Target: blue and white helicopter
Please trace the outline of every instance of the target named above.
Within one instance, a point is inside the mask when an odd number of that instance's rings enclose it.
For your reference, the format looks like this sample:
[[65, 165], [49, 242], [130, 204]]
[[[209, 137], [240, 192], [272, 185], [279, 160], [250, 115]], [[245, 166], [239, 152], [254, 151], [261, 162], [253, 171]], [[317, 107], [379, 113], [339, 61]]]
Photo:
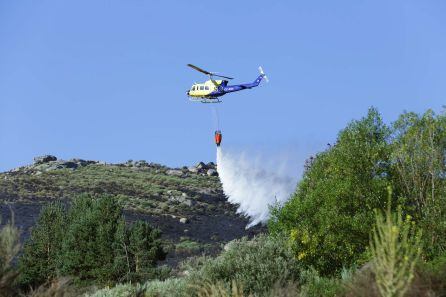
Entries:
[[[228, 85], [228, 80], [234, 79], [233, 78], [216, 74], [216, 73], [206, 71], [196, 66], [191, 64], [186, 65], [196, 70], [209, 76], [209, 80], [203, 83], [196, 83], [186, 92], [191, 101], [205, 103], [220, 103], [219, 97], [229, 93], [253, 88], [258, 86], [263, 79], [268, 82], [268, 79], [263, 71], [261, 67], [259, 67], [260, 74], [254, 82], [236, 85]], [[215, 80], [214, 77], [224, 78], [222, 80]]]

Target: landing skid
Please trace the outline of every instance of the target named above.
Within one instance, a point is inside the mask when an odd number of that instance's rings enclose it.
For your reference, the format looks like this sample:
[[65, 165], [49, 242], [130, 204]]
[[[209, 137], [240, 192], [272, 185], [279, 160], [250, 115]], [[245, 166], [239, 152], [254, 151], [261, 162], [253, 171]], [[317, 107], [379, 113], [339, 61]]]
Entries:
[[217, 98], [199, 98], [189, 97], [189, 100], [193, 102], [210, 103], [220, 103], [223, 101], [221, 101]]

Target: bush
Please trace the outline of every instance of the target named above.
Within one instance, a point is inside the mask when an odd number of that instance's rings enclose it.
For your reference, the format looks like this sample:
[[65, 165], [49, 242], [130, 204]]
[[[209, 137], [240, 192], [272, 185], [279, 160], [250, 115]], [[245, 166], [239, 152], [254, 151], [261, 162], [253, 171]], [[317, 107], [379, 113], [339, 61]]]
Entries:
[[227, 245], [226, 250], [214, 259], [200, 258], [187, 264], [189, 276], [188, 277], [192, 286], [200, 287], [206, 284], [215, 284], [222, 283], [229, 287], [234, 280], [242, 288], [246, 294], [253, 293], [261, 295], [267, 293], [274, 285], [278, 284], [283, 285], [298, 278], [299, 271], [298, 266], [293, 256], [292, 252], [288, 247], [287, 243], [282, 237], [271, 237], [263, 235], [255, 237], [251, 240], [244, 238], [240, 240], [233, 241]]
[[317, 271], [313, 269], [308, 269], [310, 270], [303, 271], [300, 278], [301, 285], [300, 292], [299, 296], [308, 297], [319, 297], [340, 296], [344, 291], [344, 287], [342, 284], [341, 280], [333, 278], [321, 277]]
[[163, 281], [156, 280], [148, 282], [144, 285], [145, 289], [144, 297], [182, 297], [191, 296], [192, 292], [191, 293], [192, 289], [189, 284], [187, 278], [173, 278]]
[[247, 297], [253, 297], [253, 295], [252, 294], [246, 295], [243, 293], [243, 288], [240, 284], [239, 286], [235, 281], [233, 281], [230, 286], [228, 286], [222, 283], [212, 284], [206, 284], [199, 288], [197, 294], [198, 297], [242, 297], [246, 296]]
[[101, 289], [88, 296], [89, 297], [126, 297], [143, 296], [144, 290], [145, 290], [143, 286], [138, 285], [126, 284], [119, 284], [112, 288], [107, 288]]
[[190, 291], [187, 290], [189, 286], [185, 278], [172, 278], [163, 281], [157, 280], [149, 281], [143, 284], [121, 283], [113, 287], [108, 287], [100, 289], [92, 293], [84, 295], [86, 297], [132, 297], [136, 296], [155, 297], [185, 297], [190, 296]]

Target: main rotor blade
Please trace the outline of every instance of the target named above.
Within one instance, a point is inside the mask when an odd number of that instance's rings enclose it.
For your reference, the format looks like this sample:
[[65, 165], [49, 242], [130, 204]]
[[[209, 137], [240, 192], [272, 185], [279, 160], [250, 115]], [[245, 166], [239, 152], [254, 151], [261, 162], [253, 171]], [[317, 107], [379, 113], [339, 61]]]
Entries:
[[200, 72], [210, 76], [214, 76], [228, 79], [234, 79], [231, 77], [229, 77], [215, 74], [211, 72], [209, 72], [196, 66], [192, 64], [188, 64], [186, 65]]
[[210, 74], [213, 76], [224, 78], [229, 79], [234, 79], [232, 77], [222, 76], [223, 75]]
[[191, 64], [188, 64], [186, 65], [194, 69], [207, 75], [212, 75], [212, 73], [202, 69], [196, 66]]

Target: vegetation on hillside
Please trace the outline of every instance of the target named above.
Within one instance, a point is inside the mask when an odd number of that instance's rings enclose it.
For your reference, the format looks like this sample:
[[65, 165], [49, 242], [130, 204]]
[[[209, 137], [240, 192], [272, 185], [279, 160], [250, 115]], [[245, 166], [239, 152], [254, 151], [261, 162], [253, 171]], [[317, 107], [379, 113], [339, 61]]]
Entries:
[[[446, 115], [429, 111], [422, 115], [405, 113], [395, 122], [390, 125], [385, 124], [377, 110], [371, 108], [364, 118], [352, 122], [340, 132], [335, 143], [309, 160], [303, 176], [290, 200], [284, 204], [273, 206], [268, 234], [236, 240], [226, 245], [220, 255], [195, 257], [184, 262], [174, 274], [159, 273], [155, 265], [163, 256], [158, 232], [142, 222], [127, 226], [122, 219], [117, 196], [109, 196], [99, 199], [94, 195], [77, 197], [68, 210], [65, 205], [54, 203], [44, 209], [19, 261], [19, 271], [9, 264], [1, 266], [0, 280], [7, 279], [7, 287], [13, 292], [19, 289], [16, 282], [35, 286], [56, 281], [68, 276], [73, 279], [73, 284], [58, 290], [67, 296], [73, 286], [81, 286], [87, 296], [142, 296], [153, 297], [174, 296], [402, 296], [446, 296]], [[179, 252], [198, 249], [197, 243], [185, 237], [173, 248]], [[14, 232], [0, 232], [0, 238], [16, 238], [4, 242], [16, 242], [18, 234]], [[2, 253], [15, 255], [16, 248], [1, 248]], [[17, 230], [11, 225], [7, 225], [8, 230]]]
[[[106, 194], [120, 200], [125, 208], [156, 215], [163, 214], [180, 214], [187, 213], [192, 204], [197, 211], [214, 211], [215, 205], [202, 198], [203, 193], [216, 199], [222, 194], [218, 177], [192, 173], [186, 168], [176, 170], [183, 175], [169, 174], [169, 168], [158, 165], [149, 165], [141, 167], [133, 166], [134, 162], [123, 164], [110, 165], [100, 164], [91, 164], [87, 166], [80, 167], [75, 170], [67, 168], [45, 171], [39, 171], [42, 164], [34, 166], [29, 174], [26, 169], [19, 168], [15, 171], [1, 174], [0, 183], [0, 198], [16, 201], [31, 201], [72, 199], [81, 194], [99, 195]], [[222, 200], [218, 206], [227, 209], [227, 205]]]

